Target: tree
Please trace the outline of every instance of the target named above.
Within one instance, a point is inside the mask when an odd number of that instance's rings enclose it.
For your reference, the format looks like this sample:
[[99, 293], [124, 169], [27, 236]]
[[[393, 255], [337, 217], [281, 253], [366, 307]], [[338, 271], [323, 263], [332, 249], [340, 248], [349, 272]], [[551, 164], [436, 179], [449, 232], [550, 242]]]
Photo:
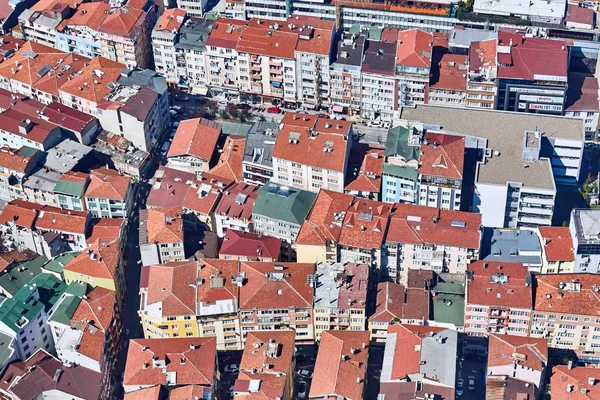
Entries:
[[239, 118], [239, 115], [240, 113], [235, 104], [231, 103], [228, 103], [226, 107], [226, 111], [231, 117], [231, 118], [235, 119]]
[[223, 119], [229, 119], [230, 117], [230, 116], [226, 110], [221, 110], [219, 113], [220, 118]]

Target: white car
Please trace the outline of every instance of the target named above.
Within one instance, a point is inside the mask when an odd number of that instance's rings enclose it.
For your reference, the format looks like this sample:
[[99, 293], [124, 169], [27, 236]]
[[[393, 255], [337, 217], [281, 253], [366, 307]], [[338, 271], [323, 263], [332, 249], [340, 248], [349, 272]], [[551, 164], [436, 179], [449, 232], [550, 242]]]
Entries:
[[239, 369], [239, 365], [237, 364], [228, 364], [230, 365], [226, 365], [224, 369], [224, 372], [233, 373], [237, 372]]
[[456, 387], [456, 396], [460, 396], [463, 394], [464, 380], [462, 379], [458, 379]]
[[224, 100], [219, 100], [217, 104], [219, 109], [223, 110], [227, 108], [228, 102]]
[[474, 376], [469, 376], [468, 379], [468, 390], [470, 391], [474, 391], [475, 389], [475, 380]]
[[300, 399], [302, 399], [306, 397], [307, 391], [307, 383], [304, 381], [300, 381], [298, 385], [297, 392], [297, 397]]
[[176, 105], [172, 106], [171, 105], [170, 109], [178, 113], [180, 113], [184, 110], [183, 109], [181, 106]]
[[372, 127], [383, 127], [384, 125], [382, 121], [380, 120], [375, 120], [373, 121], [369, 121], [367, 125], [367, 126]]
[[313, 375], [310, 371], [306, 370], [301, 370], [298, 372], [298, 376], [305, 379], [311, 379]]

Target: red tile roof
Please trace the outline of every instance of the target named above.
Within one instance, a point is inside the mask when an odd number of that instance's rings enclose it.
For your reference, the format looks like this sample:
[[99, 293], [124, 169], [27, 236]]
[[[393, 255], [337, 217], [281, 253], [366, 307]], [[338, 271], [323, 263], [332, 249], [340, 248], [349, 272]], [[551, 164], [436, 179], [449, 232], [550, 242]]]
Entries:
[[137, 390], [127, 393], [126, 392], [124, 396], [124, 400], [162, 400], [160, 396], [162, 385], [156, 385], [150, 387]]
[[196, 311], [196, 290], [188, 285], [196, 283], [198, 264], [194, 261], [185, 261], [183, 262], [172, 262], [160, 265], [153, 265], [148, 268], [148, 276], [147, 299], [148, 305], [161, 303], [159, 307], [162, 317], [189, 315], [195, 315]]
[[44, 207], [43, 206], [21, 200], [14, 200], [7, 204], [0, 215], [0, 223], [3, 224], [10, 222], [24, 228], [33, 229], [35, 220], [37, 216], [38, 211]]
[[593, 9], [569, 3], [567, 6], [567, 10], [565, 18], [566, 23], [571, 22], [589, 25], [593, 28], [595, 16], [595, 13]]
[[472, 249], [479, 249], [481, 238], [480, 226], [481, 222], [481, 214], [447, 210], [399, 203], [395, 204], [387, 235], [386, 242], [418, 244], [435, 244]]
[[19, 154], [19, 149], [12, 149], [6, 146], [2, 146], [0, 149], [0, 166], [6, 170], [14, 171], [20, 173], [24, 173], [27, 168], [30, 164], [31, 158], [23, 155]]
[[235, 49], [239, 52], [279, 58], [283, 58], [293, 60], [295, 57], [295, 49], [299, 39], [297, 34], [280, 30], [270, 29], [266, 22], [256, 27], [246, 27], [243, 31]]
[[99, 239], [115, 239], [120, 237], [124, 223], [124, 219], [120, 218], [98, 218], [92, 220], [91, 227], [91, 232], [86, 240], [89, 245], [95, 242]]
[[[81, 132], [91, 123], [96, 119], [91, 115], [56, 102], [52, 102], [43, 109], [43, 116], [50, 122], [75, 132]], [[97, 3], [88, 3], [91, 4], [99, 4]]]
[[[600, 369], [595, 367], [582, 367], [574, 366], [570, 370], [568, 366], [560, 365], [552, 367], [552, 372], [550, 382], [552, 389], [552, 400], [600, 400]], [[594, 383], [589, 382], [592, 378]]]
[[[204, 283], [197, 288], [197, 301], [201, 303], [213, 303], [217, 301], [232, 300], [237, 301], [239, 297], [239, 287], [230, 280], [238, 274], [238, 261], [232, 260], [222, 260], [205, 258], [200, 261], [200, 269], [198, 273], [198, 278], [203, 279]], [[223, 285], [211, 285], [211, 280], [217, 278], [223, 278]]]
[[469, 69], [472, 71], [478, 72], [486, 68], [495, 68], [497, 65], [497, 39], [490, 39], [471, 43], [469, 49]]
[[187, 14], [184, 10], [176, 8], [172, 8], [164, 11], [159, 20], [157, 24], [154, 28], [154, 30], [159, 31], [179, 31], [179, 29], [183, 23], [185, 18]]
[[380, 282], [377, 287], [376, 311], [369, 317], [369, 321], [389, 322], [396, 318], [400, 320], [407, 319], [417, 319], [425, 321], [429, 319], [430, 309], [430, 298], [429, 291], [421, 288], [406, 288], [402, 285], [389, 282]]
[[[235, 382], [233, 391], [235, 395], [234, 400], [274, 400], [285, 397], [286, 377], [285, 375], [278, 375], [263, 373], [248, 373], [240, 372], [238, 378]], [[252, 381], [259, 381], [258, 390], [251, 392], [250, 383]]]
[[219, 18], [213, 24], [206, 43], [207, 46], [212, 46], [224, 48], [234, 49], [236, 48], [246, 24], [246, 21], [233, 19]]
[[420, 148], [420, 160], [419, 173], [425, 175], [455, 179], [462, 179], [463, 173], [465, 145], [465, 137], [442, 134], [437, 134], [427, 133], [425, 137], [428, 144], [421, 143]]
[[583, 273], [577, 274], [544, 274], [536, 275], [536, 282], [534, 310], [556, 313], [561, 313], [583, 315], [600, 316], [600, 276], [595, 274]]
[[31, 260], [38, 257], [38, 255], [30, 250], [26, 249], [25, 251], [21, 251], [13, 250], [1, 253], [0, 254], [0, 273], [6, 270], [7, 268], [25, 261]]
[[215, 384], [216, 338], [162, 338], [160, 339], [134, 339], [130, 341], [123, 381], [123, 386], [137, 386], [165, 384], [168, 374], [173, 373], [175, 381], [172, 385], [185, 385], [194, 384], [206, 386]]
[[328, 240], [338, 241], [341, 231], [343, 219], [345, 214], [340, 217], [341, 213], [345, 213], [348, 209], [354, 200], [354, 196], [346, 194], [325, 190], [321, 190], [319, 193], [310, 213], [302, 225], [296, 240], [296, 244], [319, 245], [325, 245]]
[[84, 99], [95, 103], [99, 103], [111, 92], [110, 83], [115, 83], [120, 75], [122, 70], [125, 66], [117, 62], [101, 57], [96, 57], [90, 62], [68, 81], [60, 87], [60, 91], [76, 97]]
[[326, 331], [322, 333], [319, 349], [316, 360], [314, 372], [309, 397], [322, 397], [327, 398], [334, 395], [341, 398], [354, 399], [363, 399], [366, 374], [369, 340], [369, 332], [365, 331]]
[[14, 385], [17, 380], [24, 375], [33, 366], [46, 359], [53, 359], [55, 358], [43, 349], [38, 349], [33, 355], [24, 361], [15, 361], [10, 363], [6, 368], [0, 377], [0, 389], [6, 392], [8, 392], [10, 386]]
[[[249, 372], [254, 371], [259, 373], [272, 374], [274, 375], [278, 373], [286, 375], [290, 372], [290, 368], [295, 352], [295, 332], [292, 330], [280, 330], [276, 331], [248, 331], [240, 365], [240, 371]], [[264, 368], [264, 364], [269, 364], [269, 369]]]
[[276, 262], [279, 259], [281, 240], [273, 237], [257, 234], [237, 231], [230, 229], [226, 233], [219, 254], [221, 257], [226, 255], [240, 257], [245, 257], [249, 261], [257, 261], [269, 258]]
[[184, 209], [190, 210], [202, 216], [207, 216], [213, 212], [221, 196], [221, 193], [233, 183], [233, 180], [225, 178], [205, 172], [196, 180], [197, 186], [189, 189], [183, 201], [183, 205]]
[[[59, 64], [59, 60], [63, 59], [69, 54], [62, 51], [34, 42], [28, 41], [15, 52], [13, 56], [5, 60], [0, 63], [0, 76], [23, 83], [23, 84], [31, 86], [41, 78], [38, 72], [46, 65], [53, 67]], [[35, 53], [35, 57], [31, 56]]]
[[315, 265], [307, 263], [278, 263], [256, 262], [241, 262], [240, 267], [240, 272], [245, 273], [247, 281], [240, 289], [240, 309], [263, 309], [297, 307], [302, 308], [311, 308], [313, 304], [313, 289], [307, 282], [308, 275], [315, 272]]
[[70, 75], [69, 71], [75, 72], [80, 70], [86, 66], [90, 62], [89, 58], [78, 55], [75, 53], [70, 53], [61, 58], [53, 68], [33, 83], [33, 88], [39, 91], [59, 97], [59, 90], [64, 84], [68, 82]]
[[228, 188], [222, 195], [215, 209], [215, 215], [222, 215], [236, 219], [250, 220], [252, 216], [252, 212], [255, 201], [258, 196], [260, 189], [258, 186], [251, 185], [241, 182], [240, 182]]
[[524, 368], [529, 368], [536, 371], [543, 372], [548, 362], [548, 347], [546, 339], [540, 339], [509, 335], [501, 335], [491, 334], [489, 338], [488, 353], [488, 367], [504, 366], [508, 365], [512, 366], [516, 364]]
[[[491, 306], [526, 309], [532, 309], [533, 303], [533, 298], [531, 281], [531, 277], [527, 268], [520, 263], [477, 261], [468, 266], [468, 273], [472, 274], [472, 280], [467, 281], [466, 300], [468, 306], [476, 305]], [[507, 283], [495, 283], [491, 282], [492, 276], [503, 276], [509, 277]]]
[[101, 238], [90, 244], [87, 250], [82, 252], [76, 257], [72, 259], [64, 266], [64, 270], [74, 273], [101, 279], [110, 279], [115, 280], [119, 263], [120, 251], [120, 239]]
[[110, 10], [109, 4], [104, 2], [93, 2], [89, 3], [83, 3], [77, 6], [75, 11], [71, 17], [62, 21], [57, 28], [60, 33], [70, 26], [85, 26], [92, 30], [97, 31], [104, 20], [106, 16], [106, 12]]
[[90, 178], [90, 182], [85, 193], [85, 197], [90, 198], [102, 198], [112, 200], [125, 201], [130, 184], [130, 178], [127, 176], [121, 175], [116, 171], [102, 167], [91, 171]]
[[574, 261], [573, 242], [570, 231], [568, 227], [539, 227], [539, 232], [547, 261], [551, 262], [558, 261]]
[[335, 171], [344, 172], [348, 161], [346, 156], [348, 143], [347, 138], [351, 131], [351, 122], [325, 119], [318, 119], [314, 125], [309, 124], [314, 118], [306, 117], [308, 121], [303, 121], [304, 116], [298, 116], [299, 120], [293, 121], [294, 113], [290, 124], [285, 121], [291, 119], [286, 116], [282, 122], [283, 126], [279, 131], [273, 153], [273, 157], [314, 167]]
[[381, 248], [384, 242], [384, 237], [392, 208], [392, 204], [378, 202], [355, 197], [351, 205], [345, 210], [345, 212], [338, 241], [338, 243], [343, 246], [355, 247], [372, 249]]
[[371, 192], [379, 194], [381, 187], [381, 183], [384, 160], [384, 150], [375, 148], [370, 148], [363, 154], [359, 154], [363, 157], [358, 170], [354, 172], [358, 174], [353, 181], [346, 185], [345, 191]]
[[140, 229], [144, 229], [147, 233], [147, 243], [151, 244], [156, 243], [175, 243], [183, 241], [183, 228], [182, 211], [180, 207], [165, 207], [161, 208], [154, 208], [140, 211], [140, 218], [141, 224]]
[[[538, 38], [526, 38], [512, 30], [504, 29], [500, 29], [498, 36], [499, 43], [498, 48], [498, 57], [499, 61], [498, 74], [498, 78], [532, 80], [537, 76], [555, 76], [567, 78], [568, 57], [567, 42], [563, 40], [554, 40]], [[502, 53], [501, 47], [510, 47], [510, 53]], [[547, 62], [547, 60], [552, 60], [552, 62]]]
[[35, 223], [35, 228], [45, 230], [63, 232], [67, 233], [84, 234], [87, 232], [88, 212], [65, 210], [48, 206], [44, 206], [39, 212], [38, 216]]
[[[18, 111], [14, 109], [8, 109], [0, 114], [0, 129], [15, 135], [40, 144], [44, 144], [53, 130], [57, 129], [56, 125], [46, 121]], [[21, 133], [19, 129], [21, 125], [27, 125], [28, 120], [31, 129], [26, 133]]]
[[573, 73], [569, 75], [568, 81], [569, 85], [567, 91], [567, 98], [565, 104], [565, 110], [568, 112], [585, 111], [600, 112], [600, 105], [598, 100], [599, 86], [598, 79], [591, 75], [586, 75]]
[[204, 395], [212, 392], [211, 388], [203, 386], [197, 385], [186, 385], [188, 386], [179, 387], [174, 389], [169, 392], [169, 400], [181, 400], [200, 399], [211, 398]]
[[143, 10], [125, 5], [110, 12], [102, 22], [98, 30], [100, 32], [120, 37], [135, 38], [142, 30], [142, 26], [146, 17], [146, 14]]
[[211, 174], [230, 180], [238, 182], [243, 181], [243, 159], [246, 140], [244, 137], [236, 137], [230, 135], [227, 139], [222, 152], [217, 163], [210, 171]]
[[396, 64], [400, 66], [424, 68], [430, 69], [431, 65], [432, 48], [433, 38], [432, 34], [418, 29], [412, 29], [408, 30], [399, 31]]
[[194, 191], [193, 186], [196, 180], [196, 174], [161, 166], [154, 175], [154, 184], [151, 189], [146, 202], [147, 207], [151, 208], [160, 207], [169, 207], [182, 206], [186, 197], [190, 191]]
[[167, 155], [167, 157], [190, 156], [196, 157], [207, 162], [210, 161], [215, 151], [222, 129], [222, 124], [202, 118], [197, 118], [180, 122]]
[[444, 54], [438, 64], [438, 70], [437, 81], [431, 82], [430, 87], [436, 89], [442, 89], [466, 92], [467, 83], [468, 61], [468, 56], [453, 54]]

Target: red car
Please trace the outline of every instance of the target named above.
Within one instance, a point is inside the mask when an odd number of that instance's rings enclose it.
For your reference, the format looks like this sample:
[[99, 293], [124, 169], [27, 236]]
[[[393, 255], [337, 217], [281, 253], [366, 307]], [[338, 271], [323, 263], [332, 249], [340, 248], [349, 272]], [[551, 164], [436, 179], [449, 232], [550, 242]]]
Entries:
[[280, 113], [280, 108], [275, 106], [274, 106], [266, 109], [266, 112], [269, 113], [273, 113], [275, 114]]

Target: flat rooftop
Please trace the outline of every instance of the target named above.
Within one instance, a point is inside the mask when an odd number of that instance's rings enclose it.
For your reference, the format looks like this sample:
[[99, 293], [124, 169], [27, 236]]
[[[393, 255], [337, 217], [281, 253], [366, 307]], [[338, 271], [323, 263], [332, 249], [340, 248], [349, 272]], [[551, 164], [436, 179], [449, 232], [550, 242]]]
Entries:
[[545, 115], [486, 110], [464, 109], [436, 106], [418, 105], [413, 108], [404, 107], [401, 111], [401, 119], [415, 121], [434, 126], [438, 126], [445, 132], [458, 135], [484, 139], [487, 143], [486, 147], [501, 154], [488, 158], [486, 164], [480, 163], [477, 181], [484, 183], [504, 185], [508, 182], [522, 183], [526, 187], [549, 189], [555, 189], [554, 180], [549, 160], [545, 159], [538, 161], [526, 162], [522, 156], [523, 134], [527, 131], [540, 131], [544, 137], [551, 139], [584, 140], [583, 121], [579, 119]]
[[47, 151], [46, 161], [44, 166], [63, 174], [72, 170], [86, 155], [92, 151], [91, 148], [73, 140], [66, 139]]

